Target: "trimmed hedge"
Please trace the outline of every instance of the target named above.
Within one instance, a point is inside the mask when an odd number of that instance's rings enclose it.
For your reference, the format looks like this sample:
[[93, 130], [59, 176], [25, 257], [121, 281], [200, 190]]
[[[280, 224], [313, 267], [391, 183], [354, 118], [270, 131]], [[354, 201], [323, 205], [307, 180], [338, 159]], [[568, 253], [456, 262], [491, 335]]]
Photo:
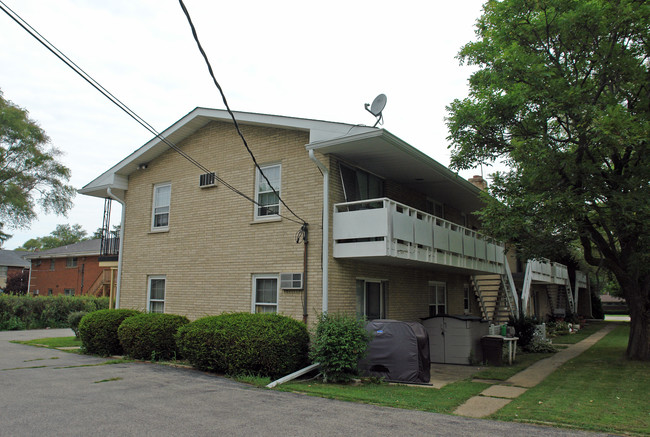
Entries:
[[10, 330], [56, 328], [62, 328], [69, 327], [68, 318], [70, 313], [78, 311], [91, 312], [108, 308], [110, 302], [108, 297], [100, 298], [84, 296], [77, 297], [63, 296], [43, 296], [36, 297], [32, 296], [0, 294], [0, 330]]
[[84, 311], [76, 311], [71, 313], [70, 313], [68, 317], [68, 322], [69, 326], [74, 332], [76, 337], [79, 338], [79, 331], [78, 327], [81, 320], [88, 313]]
[[79, 335], [82, 342], [82, 347], [85, 353], [103, 356], [118, 355], [122, 354], [123, 350], [118, 338], [117, 332], [120, 325], [126, 318], [141, 314], [139, 311], [128, 309], [107, 309], [93, 312], [88, 314], [82, 318], [79, 324]]
[[175, 358], [179, 355], [174, 336], [180, 327], [190, 322], [187, 317], [178, 315], [158, 313], [143, 313], [125, 319], [118, 328], [117, 334], [125, 354], [132, 358], [151, 360], [163, 360]]
[[270, 377], [274, 379], [289, 374], [305, 366], [308, 361], [307, 355], [308, 351], [309, 335], [304, 324], [289, 317], [273, 314], [228, 313], [217, 316], [211, 316], [199, 319], [180, 328], [177, 335], [177, 343], [181, 354], [197, 369], [235, 375], [249, 374]]

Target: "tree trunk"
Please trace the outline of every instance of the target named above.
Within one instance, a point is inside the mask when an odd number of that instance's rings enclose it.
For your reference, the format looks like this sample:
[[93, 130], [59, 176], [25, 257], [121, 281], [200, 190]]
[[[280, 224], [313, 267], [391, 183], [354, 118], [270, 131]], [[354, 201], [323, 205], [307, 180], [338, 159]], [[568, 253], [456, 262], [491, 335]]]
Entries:
[[641, 282], [629, 287], [623, 289], [624, 293], [630, 312], [630, 331], [626, 355], [628, 359], [646, 361], [650, 361], [650, 284], [646, 281], [638, 281]]

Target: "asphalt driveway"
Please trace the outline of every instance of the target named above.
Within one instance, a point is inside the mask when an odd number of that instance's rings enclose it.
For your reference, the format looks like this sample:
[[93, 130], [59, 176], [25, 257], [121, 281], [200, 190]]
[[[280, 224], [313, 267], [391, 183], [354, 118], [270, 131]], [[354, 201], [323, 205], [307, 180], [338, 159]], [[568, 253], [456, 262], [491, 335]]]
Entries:
[[68, 330], [0, 332], [0, 436], [4, 436], [151, 435], [272, 435], [295, 436], [351, 435], [358, 436], [434, 435], [477, 436], [524, 435], [533, 436], [598, 435], [550, 428], [506, 423], [336, 401], [302, 395], [255, 388], [220, 377], [198, 371], [145, 363], [126, 363], [103, 365], [105, 359], [12, 343], [8, 340], [68, 335]]

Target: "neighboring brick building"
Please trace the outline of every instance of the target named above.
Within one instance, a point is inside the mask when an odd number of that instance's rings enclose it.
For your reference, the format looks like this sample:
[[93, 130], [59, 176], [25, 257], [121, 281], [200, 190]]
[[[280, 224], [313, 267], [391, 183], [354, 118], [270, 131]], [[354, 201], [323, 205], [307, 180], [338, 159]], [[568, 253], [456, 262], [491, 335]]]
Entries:
[[61, 295], [76, 296], [87, 295], [108, 296], [110, 291], [111, 275], [111, 270], [99, 266], [100, 240], [95, 239], [47, 250], [31, 252], [24, 256], [31, 262], [28, 294], [36, 296], [54, 296]]
[[0, 250], [0, 290], [4, 289], [7, 283], [7, 280], [14, 276], [22, 275], [24, 272], [29, 271], [30, 266], [30, 262], [22, 257], [28, 253], [22, 251]]
[[[118, 307], [181, 314], [192, 318], [232, 311], [278, 312], [314, 323], [322, 311], [356, 313], [365, 317], [416, 320], [437, 314], [474, 315], [494, 320], [502, 308], [509, 315], [518, 315], [517, 302], [502, 245], [476, 232], [479, 224], [472, 213], [482, 207], [480, 189], [386, 130], [371, 127], [287, 117], [237, 112], [238, 124], [263, 171], [287, 205], [281, 204], [251, 160], [226, 111], [197, 108], [162, 133], [166, 138], [217, 176], [216, 181], [156, 137], [81, 189], [81, 194], [115, 199], [124, 204], [117, 302]], [[309, 225], [309, 245], [296, 244], [296, 236], [302, 225], [286, 205]], [[490, 292], [480, 281], [492, 277], [498, 288]], [[233, 192], [220, 179], [246, 195], [248, 200]]]

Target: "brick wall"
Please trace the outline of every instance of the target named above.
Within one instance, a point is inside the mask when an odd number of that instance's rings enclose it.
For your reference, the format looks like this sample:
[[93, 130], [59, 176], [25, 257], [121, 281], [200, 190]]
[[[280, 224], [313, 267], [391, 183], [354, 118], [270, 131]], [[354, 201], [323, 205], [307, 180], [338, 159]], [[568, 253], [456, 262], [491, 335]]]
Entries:
[[[145, 309], [147, 304], [147, 282], [150, 275], [166, 275], [165, 312], [188, 315], [191, 319], [226, 312], [251, 311], [254, 274], [276, 274], [303, 271], [304, 245], [295, 243], [295, 235], [301, 226], [285, 218], [267, 222], [254, 222], [254, 205], [220, 184], [215, 188], [200, 189], [198, 185], [200, 171], [172, 150], [149, 163], [148, 168], [131, 174], [126, 199], [125, 232], [120, 306], [124, 308]], [[322, 175], [304, 149], [310, 138], [306, 132], [275, 128], [243, 125], [242, 130], [260, 165], [281, 163], [281, 196], [290, 207], [310, 224], [307, 288], [307, 307], [310, 323], [315, 322], [322, 308], [322, 244]], [[428, 315], [428, 281], [447, 282], [449, 313], [463, 314], [463, 284], [468, 282], [468, 276], [421, 269], [382, 266], [351, 261], [334, 260], [330, 255], [329, 308], [331, 312], [354, 312], [356, 307], [355, 279], [362, 277], [389, 280], [388, 317], [413, 321]], [[211, 122], [179, 144], [185, 152], [252, 199], [255, 192], [255, 167], [231, 123]], [[171, 182], [169, 229], [165, 232], [151, 232], [152, 197], [154, 184]], [[280, 290], [278, 312], [300, 319], [303, 313], [304, 292]], [[344, 200], [337, 158], [316, 155], [330, 170], [330, 206]], [[387, 182], [387, 195], [396, 195], [396, 200], [424, 209], [425, 197]], [[330, 226], [328, 235], [332, 236], [332, 207], [329, 208]], [[281, 215], [292, 216], [285, 206], [280, 206]], [[477, 303], [472, 301], [473, 314], [479, 315]], [[332, 254], [331, 237], [328, 242]]]
[[[32, 260], [32, 265], [29, 289], [29, 294], [34, 294], [38, 289], [38, 295], [43, 296], [49, 295], [49, 290], [52, 290], [52, 296], [63, 295], [65, 289], [73, 289], [76, 296], [82, 295], [82, 279], [83, 281], [83, 294], [86, 294], [93, 283], [102, 273], [104, 269], [99, 267], [98, 256], [88, 256], [84, 257], [77, 257], [77, 267], [67, 267], [66, 262], [67, 258], [48, 258], [37, 260]], [[54, 269], [51, 268], [51, 260], [54, 260]], [[37, 265], [39, 260], [41, 265]]]

